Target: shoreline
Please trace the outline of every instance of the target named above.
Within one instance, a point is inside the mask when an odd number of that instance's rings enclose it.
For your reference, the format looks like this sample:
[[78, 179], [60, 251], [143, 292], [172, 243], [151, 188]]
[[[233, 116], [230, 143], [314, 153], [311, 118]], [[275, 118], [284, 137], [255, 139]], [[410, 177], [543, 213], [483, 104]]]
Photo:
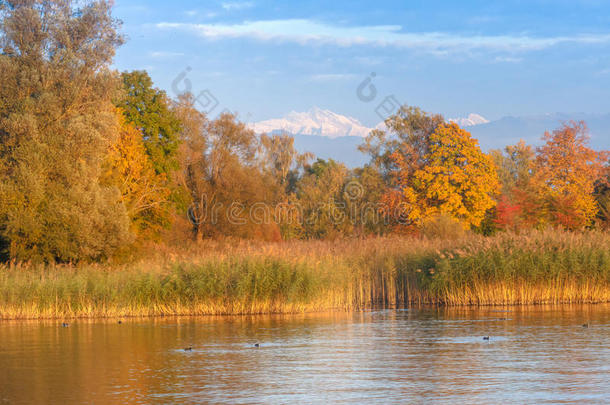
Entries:
[[[610, 300], [601, 302], [567, 302], [543, 303], [487, 304], [478, 305], [474, 304], [453, 305], [445, 304], [426, 304], [406, 306], [384, 306], [355, 309], [331, 309], [303, 312], [277, 312], [255, 313], [179, 314], [141, 315], [129, 315], [117, 316], [113, 315], [103, 316], [49, 317], [27, 318], [0, 318], [0, 324], [15, 322], [37, 322], [78, 321], [106, 321], [114, 323], [120, 320], [124, 323], [134, 320], [159, 320], [200, 318], [210, 320], [218, 318], [227, 319], [233, 318], [299, 316], [343, 316], [351, 314], [362, 314], [370, 312], [389, 311], [405, 311], [430, 309], [445, 310], [488, 310], [493, 313], [519, 313], [526, 309], [539, 309], [581, 307], [593, 307], [610, 305]], [[497, 320], [507, 320], [502, 317]], [[507, 308], [499, 311], [498, 308]]]

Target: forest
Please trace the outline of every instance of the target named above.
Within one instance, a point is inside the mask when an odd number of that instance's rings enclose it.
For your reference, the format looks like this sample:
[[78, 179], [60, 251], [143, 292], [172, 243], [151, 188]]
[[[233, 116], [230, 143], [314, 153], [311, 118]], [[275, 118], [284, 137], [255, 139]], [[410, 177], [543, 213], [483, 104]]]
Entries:
[[[146, 71], [116, 72], [111, 67], [115, 51], [124, 41], [109, 1], [35, 0], [0, 1], [0, 233], [2, 316], [18, 317], [43, 311], [45, 316], [107, 314], [102, 307], [121, 313], [140, 305], [142, 313], [164, 314], [194, 310], [171, 307], [183, 297], [203, 301], [196, 313], [256, 312], [364, 306], [372, 302], [438, 302], [597, 301], [609, 298], [610, 153], [590, 148], [586, 122], [567, 122], [542, 134], [538, 148], [523, 142], [499, 150], [483, 151], [469, 132], [440, 116], [406, 104], [385, 122], [385, 130], [373, 130], [359, 148], [370, 157], [370, 163], [357, 169], [297, 151], [290, 134], [257, 134], [230, 112], [213, 118], [197, 110], [193, 94], [184, 93], [174, 99], [156, 86]], [[325, 294], [320, 305], [303, 305], [321, 290], [314, 285], [339, 278], [340, 293]], [[111, 304], [114, 291], [136, 300], [139, 283], [157, 285], [146, 290], [148, 298], [123, 306]], [[257, 281], [271, 277], [279, 281], [259, 297]], [[509, 297], [517, 285], [532, 285], [531, 296]], [[157, 259], [156, 273], [145, 274], [142, 257]], [[551, 295], [535, 292], [545, 277], [552, 281]], [[240, 305], [224, 300], [224, 293], [240, 296]], [[303, 256], [293, 263], [281, 250]], [[490, 276], [491, 268], [503, 270], [500, 280]], [[50, 294], [36, 304], [27, 300], [42, 294]], [[307, 246], [319, 251], [313, 264]], [[330, 259], [340, 246], [347, 246], [334, 261]], [[361, 252], [370, 250], [372, 258], [365, 260]], [[132, 285], [121, 278], [133, 274]], [[57, 304], [57, 296], [66, 298], [65, 304]], [[230, 245], [240, 246], [232, 257]], [[546, 254], [531, 254], [541, 248]], [[357, 276], [348, 269], [360, 269]]]

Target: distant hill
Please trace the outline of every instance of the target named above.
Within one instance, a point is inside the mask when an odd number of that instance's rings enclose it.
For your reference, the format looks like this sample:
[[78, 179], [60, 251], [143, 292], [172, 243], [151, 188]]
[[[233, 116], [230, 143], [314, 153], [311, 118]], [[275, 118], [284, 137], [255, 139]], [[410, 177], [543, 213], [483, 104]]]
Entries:
[[[292, 112], [285, 117], [249, 124], [258, 133], [274, 133], [285, 132], [294, 136], [296, 148], [301, 152], [313, 152], [316, 156], [326, 159], [330, 158], [344, 163], [349, 167], [362, 166], [370, 160], [367, 156], [358, 151], [357, 147], [364, 142], [364, 138], [373, 129], [363, 125], [356, 119], [318, 108], [314, 108], [305, 113]], [[521, 139], [532, 145], [540, 145], [542, 136], [546, 130], [551, 131], [560, 127], [563, 122], [584, 120], [589, 127], [592, 148], [610, 150], [610, 114], [595, 114], [577, 113], [571, 114], [556, 113], [518, 117], [505, 117], [491, 122], [477, 114], [471, 114], [466, 118], [450, 119], [462, 126], [480, 141], [481, 147], [485, 150], [502, 148], [508, 145], [515, 144]]]
[[591, 137], [591, 145], [596, 149], [610, 149], [610, 114], [590, 114], [578, 113], [572, 114], [556, 113], [550, 114], [521, 117], [505, 117], [498, 120], [483, 124], [472, 126], [467, 128], [480, 142], [483, 149], [502, 148], [507, 145], [516, 144], [521, 138], [530, 144], [539, 145], [545, 131], [551, 131], [560, 127], [563, 122], [584, 120], [588, 125]]
[[329, 138], [324, 136], [296, 134], [298, 135], [293, 135], [295, 139], [295, 148], [301, 152], [312, 152], [318, 157], [325, 159], [331, 158], [337, 161], [345, 163], [348, 167], [352, 168], [362, 166], [369, 162], [369, 157], [358, 150], [358, 146], [364, 142], [364, 138], [360, 137], [348, 136]]

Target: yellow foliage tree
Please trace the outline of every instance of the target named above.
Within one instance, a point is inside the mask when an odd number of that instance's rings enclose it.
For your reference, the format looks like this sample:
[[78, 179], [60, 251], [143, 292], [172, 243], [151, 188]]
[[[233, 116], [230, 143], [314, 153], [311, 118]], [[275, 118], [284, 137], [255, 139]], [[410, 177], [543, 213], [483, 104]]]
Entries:
[[[408, 161], [400, 153], [393, 153], [392, 158], [397, 171], [396, 175], [399, 185], [400, 202], [405, 207], [406, 223], [421, 226], [425, 221], [443, 215], [448, 215], [461, 223], [464, 228], [480, 226], [487, 212], [497, 204], [493, 197], [499, 190], [500, 186], [495, 165], [489, 156], [482, 152], [476, 139], [454, 123], [440, 125], [429, 137], [429, 148], [424, 158], [424, 164], [412, 174], [408, 166]], [[396, 201], [396, 190], [388, 193], [388, 199]]]
[[117, 116], [120, 126], [119, 136], [111, 148], [106, 160], [102, 180], [105, 184], [115, 186], [120, 190], [122, 201], [127, 210], [134, 231], [141, 237], [153, 237], [169, 220], [169, 215], [167, 203], [170, 195], [164, 175], [156, 173], [142, 140], [142, 135], [134, 125], [126, 121], [121, 111], [117, 109]]

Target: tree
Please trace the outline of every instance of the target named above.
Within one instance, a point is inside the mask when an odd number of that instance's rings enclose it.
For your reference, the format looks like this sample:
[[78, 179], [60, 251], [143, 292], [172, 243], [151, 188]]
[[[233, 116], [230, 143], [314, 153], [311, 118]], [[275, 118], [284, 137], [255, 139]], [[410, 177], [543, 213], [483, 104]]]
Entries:
[[606, 230], [610, 229], [610, 161], [608, 161], [605, 167], [605, 172], [596, 183], [595, 188], [595, 196], [599, 209], [599, 211], [596, 220], [599, 227]]
[[416, 107], [402, 106], [396, 114], [388, 118], [385, 122], [386, 130], [375, 129], [367, 138], [365, 143], [358, 148], [371, 156], [371, 166], [378, 168], [384, 176], [390, 185], [396, 185], [395, 170], [395, 156], [400, 155], [404, 165], [401, 170], [408, 170], [408, 173], [404, 172], [407, 177], [422, 167], [425, 163], [425, 158], [429, 150], [429, 139], [439, 125], [444, 124], [444, 118], [440, 115], [431, 115]]
[[269, 136], [263, 133], [260, 138], [263, 151], [261, 162], [263, 166], [273, 177], [278, 179], [283, 184], [285, 183], [290, 170], [298, 154], [294, 146], [294, 138], [286, 134]]
[[520, 188], [529, 183], [532, 173], [532, 164], [535, 158], [535, 152], [533, 148], [525, 143], [522, 139], [518, 144], [514, 145], [508, 146], [503, 151], [495, 150], [490, 151], [490, 155], [494, 161], [497, 167], [499, 179], [502, 185], [503, 194], [508, 194], [518, 188]]
[[273, 178], [277, 179], [282, 186], [286, 187], [289, 175], [291, 170], [303, 167], [309, 160], [313, 159], [313, 154], [308, 152], [301, 154], [294, 148], [294, 137], [285, 133], [277, 135], [271, 135], [263, 134], [259, 137], [262, 149], [261, 160], [261, 165], [264, 171], [270, 174]]
[[489, 152], [497, 167], [499, 178], [502, 188], [502, 192], [497, 205], [494, 221], [497, 228], [504, 230], [516, 230], [526, 227], [532, 227], [538, 224], [540, 217], [540, 210], [532, 184], [532, 173], [535, 156], [534, 149], [522, 140], [516, 145], [508, 146], [503, 151], [495, 150]]
[[181, 123], [180, 137], [181, 141], [178, 154], [179, 164], [181, 169], [178, 173], [178, 182], [188, 195], [189, 214], [195, 238], [200, 241], [204, 236], [204, 229], [205, 221], [201, 219], [205, 218], [207, 208], [205, 198], [212, 193], [210, 182], [207, 153], [209, 146], [210, 123], [205, 115], [196, 109], [193, 95], [188, 92], [179, 96], [173, 107], [174, 112]]
[[215, 120], [208, 121], [205, 115], [195, 109], [193, 95], [183, 94], [176, 103], [174, 109], [182, 124], [180, 132], [182, 144], [180, 150], [180, 183], [188, 192], [191, 203], [188, 214], [193, 226], [193, 232], [196, 239], [218, 236], [234, 236], [238, 237], [276, 240], [280, 239], [279, 228], [273, 219], [273, 207], [278, 198], [279, 188], [276, 181], [262, 170], [258, 156], [260, 146], [257, 136], [232, 114], [223, 114]]
[[465, 228], [480, 226], [487, 212], [495, 206], [494, 196], [499, 189], [496, 169], [490, 157], [481, 152], [478, 141], [454, 123], [440, 125], [428, 139], [428, 151], [422, 159], [422, 166], [412, 174], [411, 160], [407, 160], [403, 154], [396, 152], [390, 156], [397, 169], [395, 173], [399, 186], [397, 191], [391, 190], [386, 197], [386, 201], [391, 200], [398, 193], [404, 206], [403, 214], [407, 224], [420, 226], [425, 220], [441, 215], [448, 215], [462, 223]]
[[103, 160], [118, 131], [112, 100], [119, 86], [117, 78], [108, 69], [116, 48], [123, 42], [117, 31], [118, 22], [112, 18], [108, 1], [76, 1], [11, 0], [0, 2], [0, 235], [10, 257], [19, 260], [73, 261], [102, 259], [111, 256], [116, 250], [130, 241], [128, 216], [117, 189], [100, 184], [99, 179]]
[[142, 134], [144, 144], [153, 164], [154, 168], [158, 174], [164, 174], [167, 179], [171, 178], [173, 172], [178, 169], [177, 157], [179, 142], [180, 123], [171, 108], [171, 102], [164, 91], [154, 88], [152, 80], [146, 71], [134, 71], [122, 73], [123, 86], [126, 94], [118, 104], [128, 121], [134, 124]]
[[539, 213], [548, 223], [564, 227], [573, 230], [582, 229], [591, 225], [599, 210], [594, 194], [596, 182], [603, 176], [608, 157], [607, 152], [597, 152], [587, 146], [589, 139], [586, 125], [583, 121], [567, 123], [552, 133], [546, 132], [542, 139], [547, 143], [537, 150], [537, 155], [534, 165], [534, 174], [533, 181], [536, 188], [538, 198], [543, 209]]
[[123, 204], [126, 208], [135, 233], [141, 237], [153, 238], [157, 237], [163, 225], [169, 221], [167, 206], [170, 192], [164, 175], [156, 173], [144, 146], [141, 134], [132, 123], [127, 122], [121, 111], [117, 109], [117, 117], [120, 126], [118, 139], [111, 147], [105, 163], [102, 178], [103, 184], [116, 187], [120, 190]]
[[383, 210], [382, 199], [387, 189], [384, 179], [380, 172], [370, 165], [363, 168], [357, 168], [353, 170], [351, 175], [348, 180], [343, 192], [346, 209], [351, 221], [355, 228], [354, 232], [359, 235], [375, 234], [379, 235], [388, 232], [387, 224], [388, 220], [383, 214]]
[[343, 193], [348, 176], [348, 169], [342, 164], [336, 162], [331, 159], [327, 160], [319, 159], [311, 165], [307, 167], [304, 175], [297, 184], [297, 196], [302, 215], [303, 238], [334, 238], [350, 232], [352, 226], [346, 208]]

